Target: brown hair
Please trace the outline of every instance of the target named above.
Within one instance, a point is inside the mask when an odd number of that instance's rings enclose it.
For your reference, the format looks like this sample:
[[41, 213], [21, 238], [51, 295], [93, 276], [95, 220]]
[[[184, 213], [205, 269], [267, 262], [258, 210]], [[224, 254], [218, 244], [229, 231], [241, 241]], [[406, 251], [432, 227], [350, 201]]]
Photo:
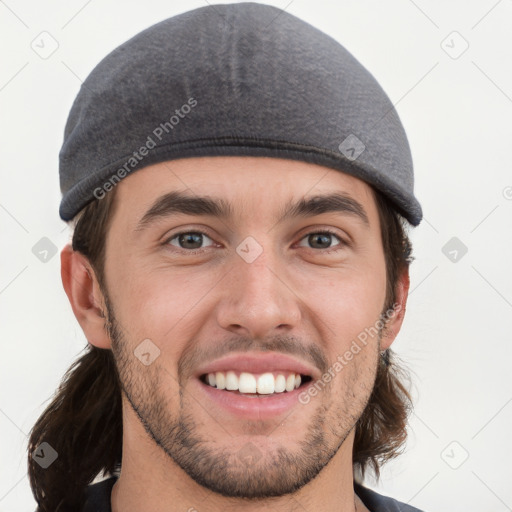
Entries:
[[[82, 355], [68, 369], [51, 402], [31, 429], [28, 446], [28, 472], [31, 489], [39, 507], [37, 512], [60, 512], [79, 509], [84, 500], [85, 488], [101, 473], [105, 476], [119, 474], [122, 461], [122, 407], [120, 382], [112, 352], [87, 344]], [[380, 465], [398, 454], [406, 438], [406, 424], [411, 405], [410, 395], [401, 381], [407, 376], [397, 363], [389, 348], [383, 355], [379, 364], [373, 390], [363, 414], [356, 424], [353, 462], [356, 478], [360, 481], [368, 468], [373, 470], [378, 478]], [[73, 249], [87, 257], [103, 290], [104, 284], [105, 243], [110, 221], [116, 206], [114, 189], [102, 199], [91, 202], [74, 218]], [[393, 207], [384, 195], [372, 188], [379, 214], [387, 271], [387, 285], [385, 311], [390, 310], [395, 302], [395, 286], [401, 270], [405, 269], [412, 262], [411, 247], [406, 230], [406, 221]], [[58, 453], [57, 459], [44, 470], [33, 457], [45, 441]]]
[[[407, 437], [407, 420], [412, 408], [411, 397], [406, 386], [409, 382], [409, 375], [402, 363], [399, 364], [396, 356], [391, 349], [387, 349], [381, 355], [372, 392], [365, 410], [356, 424], [353, 452], [353, 462], [356, 480], [362, 481], [367, 469], [372, 469], [378, 480], [381, 465], [400, 454]], [[412, 247], [407, 231], [408, 225], [406, 219], [399, 214], [383, 194], [372, 188], [380, 218], [381, 234], [386, 263], [387, 279], [386, 299], [383, 314], [392, 310], [396, 299], [396, 285], [401, 273], [408, 269], [413, 260]]]

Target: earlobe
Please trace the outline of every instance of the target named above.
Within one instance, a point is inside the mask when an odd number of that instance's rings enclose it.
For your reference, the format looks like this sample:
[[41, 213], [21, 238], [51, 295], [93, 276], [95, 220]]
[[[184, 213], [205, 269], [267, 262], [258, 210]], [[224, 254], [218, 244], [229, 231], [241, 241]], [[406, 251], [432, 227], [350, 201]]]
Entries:
[[408, 266], [401, 273], [397, 281], [395, 289], [395, 308], [389, 316], [386, 324], [386, 328], [383, 333], [380, 346], [381, 350], [385, 350], [389, 348], [398, 334], [401, 328], [405, 314], [410, 282]]
[[110, 340], [105, 325], [105, 316], [104, 299], [93, 269], [85, 256], [78, 252], [73, 250], [71, 245], [67, 244], [61, 252], [61, 277], [64, 289], [69, 300], [73, 311], [89, 343], [100, 348], [111, 348]]

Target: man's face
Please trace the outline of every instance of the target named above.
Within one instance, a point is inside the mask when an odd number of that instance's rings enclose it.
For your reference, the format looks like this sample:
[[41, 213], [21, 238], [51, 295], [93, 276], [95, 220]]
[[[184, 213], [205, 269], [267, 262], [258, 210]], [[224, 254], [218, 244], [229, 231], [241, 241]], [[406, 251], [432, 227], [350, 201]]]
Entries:
[[[117, 207], [107, 238], [105, 269], [112, 349], [118, 366], [123, 390], [134, 411], [124, 411], [124, 421], [141, 422], [147, 434], [167, 454], [169, 463], [180, 467], [196, 482], [225, 496], [266, 497], [284, 495], [307, 484], [340, 451], [350, 458], [351, 446], [342, 445], [363, 411], [372, 389], [378, 361], [379, 336], [368, 336], [365, 342], [357, 341], [360, 334], [376, 325], [385, 304], [386, 270], [377, 209], [370, 187], [363, 181], [340, 172], [304, 162], [258, 157], [201, 157], [156, 164], [134, 173], [117, 185]], [[277, 378], [299, 372], [312, 378], [296, 390], [257, 396], [209, 387], [204, 374], [219, 370], [253, 374], [257, 380], [261, 374], [270, 372]], [[163, 212], [163, 207], [141, 224], [141, 220], [159, 198], [171, 192], [180, 192], [192, 198], [203, 197], [229, 205], [233, 215], [223, 216]], [[338, 192], [362, 205], [369, 224], [353, 211], [333, 211], [281, 218], [288, 206], [301, 200]], [[356, 339], [358, 349], [349, 361], [344, 355]], [[318, 391], [315, 396], [307, 392], [315, 383]], [[321, 379], [330, 370], [331, 379]]]

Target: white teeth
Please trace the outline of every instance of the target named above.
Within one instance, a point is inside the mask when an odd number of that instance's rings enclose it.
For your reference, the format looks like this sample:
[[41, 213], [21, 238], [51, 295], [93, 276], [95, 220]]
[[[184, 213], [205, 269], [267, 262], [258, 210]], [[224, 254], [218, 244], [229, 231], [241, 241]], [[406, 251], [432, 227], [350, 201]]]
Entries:
[[285, 391], [286, 387], [286, 381], [285, 377], [281, 374], [280, 374], [276, 377], [275, 381], [274, 390], [276, 392], [281, 392]]
[[209, 373], [207, 377], [209, 385], [211, 386], [215, 386], [216, 384], [216, 375], [212, 373], [210, 375]]
[[286, 382], [286, 391], [290, 392], [291, 391], [295, 388], [295, 374], [292, 374], [288, 376]]
[[226, 374], [225, 385], [227, 390], [238, 390], [238, 379], [236, 375], [233, 371], [228, 371]]
[[239, 376], [233, 371], [226, 372], [207, 373], [206, 380], [209, 385], [218, 389], [225, 389], [231, 391], [239, 391], [240, 393], [257, 394], [272, 394], [292, 391], [301, 385], [301, 375], [293, 373], [285, 375], [278, 373], [275, 376], [272, 372], [256, 375], [246, 372], [241, 372]]
[[270, 394], [274, 393], [275, 389], [274, 377], [272, 373], [266, 373], [259, 376], [257, 384], [257, 392], [260, 394]]
[[221, 389], [225, 389], [225, 377], [224, 373], [220, 372], [218, 372], [215, 374], [216, 386], [217, 388], [223, 390]]
[[240, 376], [238, 380], [238, 384], [237, 389], [242, 393], [256, 393], [257, 386], [256, 379], [252, 374], [243, 372]]

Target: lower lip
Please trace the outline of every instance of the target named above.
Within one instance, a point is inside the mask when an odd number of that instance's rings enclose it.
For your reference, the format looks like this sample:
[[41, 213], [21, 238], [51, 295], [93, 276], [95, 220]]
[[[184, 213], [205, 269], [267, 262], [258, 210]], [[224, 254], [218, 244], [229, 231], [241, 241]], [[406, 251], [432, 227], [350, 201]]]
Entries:
[[259, 420], [270, 419], [288, 412], [296, 405], [304, 406], [299, 400], [299, 395], [307, 389], [309, 385], [302, 386], [290, 392], [275, 393], [270, 395], [252, 396], [247, 396], [234, 392], [217, 389], [204, 383], [199, 378], [194, 381], [199, 385], [200, 391], [206, 395], [210, 400], [232, 414], [240, 418], [252, 420]]

